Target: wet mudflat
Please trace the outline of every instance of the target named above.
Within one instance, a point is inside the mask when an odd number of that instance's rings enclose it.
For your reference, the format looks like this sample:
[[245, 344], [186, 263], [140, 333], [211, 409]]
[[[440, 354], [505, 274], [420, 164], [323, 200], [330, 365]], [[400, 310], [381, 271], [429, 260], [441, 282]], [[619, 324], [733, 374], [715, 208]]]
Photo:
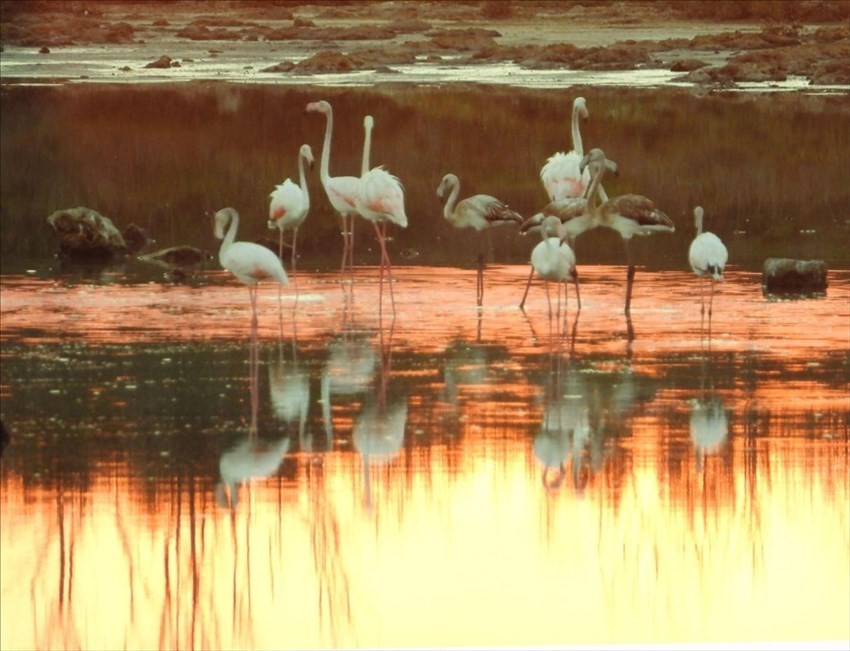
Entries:
[[261, 289], [258, 330], [252, 333], [247, 289], [222, 271], [209, 271], [195, 284], [169, 285], [142, 280], [131, 269], [92, 279], [66, 273], [2, 276], [3, 416], [15, 435], [2, 464], [3, 647], [258, 648], [350, 646], [561, 645], [594, 643], [843, 639], [847, 634], [848, 458], [850, 273], [833, 271], [825, 298], [773, 301], [761, 296], [760, 274], [732, 269], [717, 292], [710, 333], [700, 316], [696, 280], [690, 272], [638, 270], [632, 308], [633, 341], [627, 340], [623, 308], [624, 266], [581, 266], [583, 307], [577, 312], [571, 290], [566, 318], [550, 318], [543, 286], [534, 285], [524, 312], [517, 308], [528, 268], [493, 264], [486, 270], [484, 308], [475, 308], [475, 271], [456, 267], [407, 266], [394, 269], [395, 318], [377, 316], [377, 268], [358, 268], [352, 290], [333, 273], [299, 273], [297, 290]]

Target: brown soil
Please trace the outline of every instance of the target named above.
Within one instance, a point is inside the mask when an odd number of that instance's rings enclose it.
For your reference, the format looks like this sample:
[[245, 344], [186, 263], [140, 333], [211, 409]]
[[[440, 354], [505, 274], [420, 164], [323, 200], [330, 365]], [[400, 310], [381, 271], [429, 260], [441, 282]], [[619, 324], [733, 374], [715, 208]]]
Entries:
[[285, 75], [384, 69], [388, 66], [424, 60], [456, 66], [511, 61], [529, 69], [618, 70], [657, 68], [683, 72], [683, 80], [701, 84], [731, 85], [741, 81], [781, 80], [796, 74], [820, 84], [850, 84], [850, 2], [827, 0], [788, 2], [737, 1], [683, 2], [670, 1], [644, 2], [340, 2], [236, 1], [211, 3], [192, 0], [173, 2], [50, 2], [34, 0], [3, 0], [0, 4], [0, 39], [2, 45], [38, 48], [47, 56], [57, 56], [63, 47], [78, 45], [146, 45], [159, 51], [138, 67], [178, 67], [178, 56], [166, 50], [190, 43], [203, 43], [209, 55], [225, 58], [234, 43], [265, 45], [264, 56], [269, 57], [268, 44], [281, 45], [271, 54], [281, 58], [263, 71]]

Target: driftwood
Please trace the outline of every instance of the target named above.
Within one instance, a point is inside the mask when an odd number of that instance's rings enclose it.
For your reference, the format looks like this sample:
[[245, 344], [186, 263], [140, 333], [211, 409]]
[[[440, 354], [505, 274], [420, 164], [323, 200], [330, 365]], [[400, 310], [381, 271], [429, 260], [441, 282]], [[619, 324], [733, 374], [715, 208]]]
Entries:
[[123, 236], [110, 219], [101, 215], [95, 210], [83, 207], [55, 211], [46, 219], [59, 240], [59, 250], [60, 256], [68, 259], [82, 261], [109, 261], [115, 257], [128, 254], [129, 250]]

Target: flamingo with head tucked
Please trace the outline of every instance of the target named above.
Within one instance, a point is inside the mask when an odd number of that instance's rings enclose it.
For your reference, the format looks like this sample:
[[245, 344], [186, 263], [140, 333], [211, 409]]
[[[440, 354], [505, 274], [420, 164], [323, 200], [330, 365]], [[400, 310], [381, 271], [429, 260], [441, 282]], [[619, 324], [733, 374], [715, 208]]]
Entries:
[[579, 125], [579, 117], [587, 119], [589, 115], [584, 97], [576, 97], [573, 104], [571, 130], [572, 134], [573, 149], [569, 152], [557, 152], [550, 157], [541, 169], [540, 176], [548, 197], [552, 201], [570, 197], [581, 197], [590, 183], [590, 173], [586, 170], [579, 169], [581, 160], [584, 154]]
[[228, 207], [216, 212], [214, 218], [214, 233], [217, 238], [223, 240], [219, 252], [219, 259], [221, 266], [229, 271], [238, 279], [248, 286], [252, 309], [252, 328], [257, 326], [257, 295], [258, 283], [263, 280], [273, 280], [282, 285], [288, 284], [288, 278], [279, 257], [266, 247], [252, 242], [235, 241], [240, 217], [234, 208]]
[[[382, 310], [382, 294], [384, 273], [386, 273], [389, 283], [393, 314], [395, 314], [395, 308], [391, 274], [391, 264], [386, 248], [386, 227], [389, 222], [406, 229], [408, 222], [404, 202], [404, 189], [398, 178], [391, 174], [380, 165], [362, 173], [359, 180], [354, 200], [357, 212], [363, 217], [373, 223], [381, 250], [381, 257], [379, 283], [379, 316]], [[371, 144], [371, 133], [374, 123], [372, 116], [365, 116], [364, 121], [365, 135], [363, 161], [366, 168]]]
[[[440, 199], [445, 201], [444, 210], [444, 216], [447, 221], [457, 228], [471, 228], [480, 231], [502, 225], [514, 223], [521, 224], [523, 220], [521, 216], [502, 201], [490, 195], [479, 194], [468, 197], [456, 203], [460, 187], [459, 178], [454, 174], [449, 173], [444, 176], [437, 190], [437, 195]], [[479, 252], [478, 261], [477, 288], [477, 306], [483, 305], [483, 254]]]
[[336, 212], [340, 215], [343, 239], [343, 254], [341, 266], [341, 274], [345, 274], [346, 268], [350, 271], [353, 267], [354, 218], [358, 213], [355, 203], [359, 177], [351, 176], [339, 176], [331, 177], [329, 171], [329, 165], [333, 127], [333, 111], [330, 103], [324, 100], [306, 104], [306, 111], [322, 113], [326, 119], [326, 127], [320, 165], [320, 177], [329, 201]]
[[314, 162], [312, 150], [309, 145], [305, 144], [300, 147], [298, 160], [299, 178], [300, 184], [298, 185], [288, 178], [270, 194], [270, 202], [268, 228], [279, 228], [279, 258], [283, 259], [284, 230], [292, 230], [292, 276], [295, 281], [297, 233], [299, 228], [306, 218], [310, 208], [310, 202], [304, 167], [304, 160], [312, 167]]
[[[565, 230], [559, 219], [555, 217], [547, 217], [541, 226], [542, 241], [536, 245], [531, 254], [531, 263], [538, 275], [546, 281], [546, 291], [550, 317], [552, 313], [548, 285], [548, 281], [564, 281], [565, 297], [566, 302], [567, 281], [572, 280], [576, 283], [576, 289], [578, 294], [578, 286], [575, 274], [575, 255], [567, 243]], [[558, 293], [558, 311], [560, 311], [560, 287]]]
[[728, 257], [728, 252], [721, 239], [711, 232], [703, 232], [703, 224], [704, 210], [700, 205], [694, 208], [695, 225], [697, 233], [689, 248], [689, 263], [695, 274], [700, 278], [701, 314], [705, 315], [704, 292], [704, 279], [709, 276], [712, 280], [709, 305], [708, 309], [709, 323], [711, 318], [715, 281], [723, 280], [723, 273]]

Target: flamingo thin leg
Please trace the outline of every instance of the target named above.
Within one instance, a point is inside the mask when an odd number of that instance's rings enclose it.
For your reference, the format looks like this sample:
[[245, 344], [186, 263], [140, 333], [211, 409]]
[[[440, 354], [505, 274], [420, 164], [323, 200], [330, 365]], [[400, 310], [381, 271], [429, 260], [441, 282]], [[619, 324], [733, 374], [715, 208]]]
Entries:
[[477, 268], [477, 285], [476, 289], [477, 293], [477, 304], [480, 308], [483, 304], [483, 295], [484, 291], [483, 282], [484, 260], [482, 253], [479, 252]]
[[519, 304], [520, 309], [524, 309], [524, 305], [528, 295], [533, 277], [534, 273], [534, 269], [533, 265], [530, 265], [530, 271], [524, 294], [522, 299], [520, 305]]
[[635, 274], [635, 268], [632, 259], [631, 251], [629, 243], [629, 240], [624, 240], [626, 250], [628, 267], [627, 276], [627, 285], [626, 292], [625, 309], [624, 311], [626, 315], [630, 315], [630, 305]]

